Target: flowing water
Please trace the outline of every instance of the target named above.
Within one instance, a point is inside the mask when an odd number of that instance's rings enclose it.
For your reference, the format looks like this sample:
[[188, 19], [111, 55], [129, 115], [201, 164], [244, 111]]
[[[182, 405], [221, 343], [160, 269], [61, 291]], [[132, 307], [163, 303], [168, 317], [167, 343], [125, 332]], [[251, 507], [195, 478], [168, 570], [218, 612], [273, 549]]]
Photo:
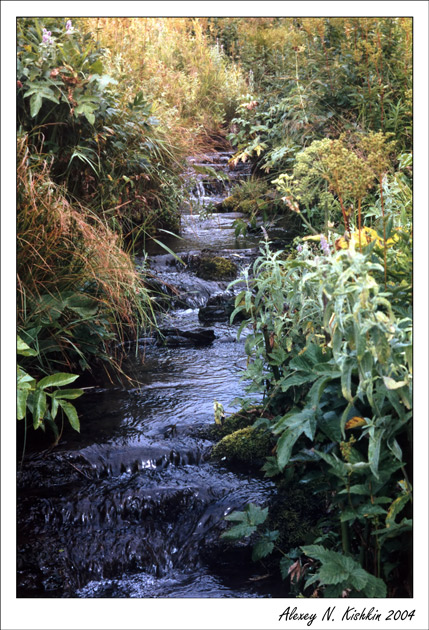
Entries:
[[228, 182], [197, 174], [194, 191], [183, 214], [180, 238], [169, 237], [168, 244], [188, 266], [155, 245], [150, 252], [149, 264], [159, 280], [160, 292], [172, 295], [173, 309], [162, 318], [165, 339], [144, 338], [137, 341], [145, 363], [135, 356], [133, 344], [127, 365], [140, 385], [90, 388], [79, 402], [81, 433], [67, 432], [58, 447], [50, 451], [29, 453], [18, 475], [18, 597], [136, 598], [185, 597], [287, 597], [281, 584], [258, 575], [258, 567], [251, 562], [249, 545], [244, 542], [229, 546], [219, 538], [226, 526], [224, 516], [250, 502], [265, 505], [275, 491], [273, 483], [254, 472], [230, 470], [209, 460], [212, 444], [203, 430], [213, 423], [213, 400], [221, 401], [227, 413], [234, 411], [232, 400], [245, 394], [244, 384], [240, 379], [246, 362], [242, 341], [236, 342], [236, 326], [230, 326], [226, 318], [203, 323], [198, 315], [212, 297], [226, 292], [227, 282], [203, 280], [195, 275], [193, 263], [201, 252], [226, 256], [241, 268], [256, 257], [258, 237], [234, 238], [235, 213], [208, 213], [206, 208], [227, 196], [233, 179], [248, 176], [248, 170], [231, 171], [227, 163], [230, 153], [216, 153], [202, 162], [230, 176]]

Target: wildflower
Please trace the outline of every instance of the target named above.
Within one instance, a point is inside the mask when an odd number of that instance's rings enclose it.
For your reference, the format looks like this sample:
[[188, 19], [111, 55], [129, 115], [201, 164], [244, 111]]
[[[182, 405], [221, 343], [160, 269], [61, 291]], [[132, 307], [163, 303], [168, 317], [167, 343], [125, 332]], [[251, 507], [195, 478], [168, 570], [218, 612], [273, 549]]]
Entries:
[[74, 31], [71, 20], [68, 20], [66, 24], [66, 30], [67, 34], [70, 34], [74, 32]]
[[43, 28], [43, 32], [42, 41], [44, 43], [50, 44], [54, 42], [53, 41], [51, 37], [51, 33], [49, 30], [48, 32], [46, 28]]
[[323, 253], [328, 256], [329, 254], [330, 256], [330, 247], [324, 235], [321, 235], [320, 240], [320, 246]]
[[300, 243], [296, 248], [297, 252], [300, 253], [303, 251], [303, 247]]

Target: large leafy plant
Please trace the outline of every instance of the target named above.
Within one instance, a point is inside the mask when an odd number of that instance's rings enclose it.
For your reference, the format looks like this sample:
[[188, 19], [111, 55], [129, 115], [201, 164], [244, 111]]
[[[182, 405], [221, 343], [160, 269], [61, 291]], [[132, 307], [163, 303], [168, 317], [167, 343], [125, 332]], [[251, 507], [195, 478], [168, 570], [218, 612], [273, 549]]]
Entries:
[[[259, 421], [269, 427], [277, 438], [276, 456], [270, 458], [265, 467], [266, 474], [273, 476], [300, 472], [300, 481], [319, 483], [319, 491], [330, 497], [330, 529], [338, 535], [331, 551], [337, 553], [339, 546], [345, 555], [354, 557], [364, 571], [379, 579], [389, 580], [390, 574], [401, 570], [400, 563], [394, 557], [394, 551], [409, 544], [410, 514], [397, 518], [411, 500], [410, 470], [412, 382], [411, 319], [402, 308], [391, 308], [396, 303], [394, 283], [385, 290], [383, 286], [383, 268], [374, 252], [374, 244], [361, 253], [352, 248], [332, 254], [327, 251], [315, 257], [307, 247], [295, 258], [283, 259], [265, 244], [261, 256], [254, 264], [254, 280], [244, 277], [248, 288], [239, 293], [236, 300], [236, 312], [247, 311], [253, 330], [246, 338], [246, 348], [250, 361], [246, 375], [252, 382], [250, 389], [265, 392], [266, 418]], [[380, 594], [383, 589], [375, 586], [368, 576], [359, 589], [350, 579], [326, 581], [331, 561], [322, 571], [315, 574], [308, 586], [319, 579], [320, 585], [337, 584], [339, 589], [352, 588]], [[325, 541], [323, 534], [315, 543]], [[346, 568], [353, 573], [351, 561]]]

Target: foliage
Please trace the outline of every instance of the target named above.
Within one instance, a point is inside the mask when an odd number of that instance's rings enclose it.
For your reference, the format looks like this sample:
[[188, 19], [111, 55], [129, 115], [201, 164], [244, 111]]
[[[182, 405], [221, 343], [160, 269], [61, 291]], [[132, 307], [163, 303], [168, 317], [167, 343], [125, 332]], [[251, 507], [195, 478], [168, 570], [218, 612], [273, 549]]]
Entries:
[[130, 98], [132, 92], [141, 89], [156, 106], [176, 142], [189, 151], [192, 146], [198, 146], [198, 136], [207, 142], [209, 134], [219, 134], [221, 124], [229, 121], [234, 115], [240, 96], [246, 89], [245, 82], [239, 67], [231, 62], [219, 44], [207, 32], [207, 18], [86, 18], [81, 20], [83, 28], [96, 34], [96, 38], [107, 48], [105, 57], [110, 72], [117, 77], [125, 95]]
[[399, 139], [401, 152], [410, 150], [412, 135], [411, 83], [412, 79], [412, 45], [411, 20], [407, 18], [256, 18], [236, 22], [234, 54], [251, 74], [251, 93], [233, 122], [236, 126], [229, 137], [237, 148], [237, 159], [252, 157], [261, 169], [277, 173], [283, 171], [290, 172], [297, 152], [315, 140], [326, 138], [336, 139], [344, 131], [362, 129], [369, 131], [393, 132]]
[[[33, 420], [33, 427], [36, 431], [39, 427], [44, 431], [47, 425], [53, 432], [57, 443], [60, 435], [55, 421], [59, 410], [66, 416], [73, 429], [80, 431], [79, 419], [74, 405], [69, 401], [77, 398], [83, 394], [82, 389], [59, 389], [63, 386], [70, 384], [78, 378], [77, 374], [61, 373], [50, 374], [38, 381], [32, 377], [18, 365], [17, 370], [17, 421], [24, 420], [25, 432], [27, 428], [27, 410], [31, 413]], [[17, 341], [17, 353], [22, 356], [37, 356], [37, 351], [31, 348], [18, 336]], [[49, 409], [48, 401], [49, 397], [51, 400]]]
[[17, 253], [18, 296], [18, 331], [24, 342], [37, 349], [37, 355], [27, 356], [25, 367], [40, 373], [49, 374], [59, 369], [85, 370], [99, 358], [118, 367], [121, 354], [120, 346], [114, 349], [113, 342], [136, 334], [139, 329], [148, 328], [154, 324], [152, 301], [145, 284], [144, 276], [136, 272], [131, 258], [121, 247], [121, 240], [92, 212], [76, 204], [69, 203], [62, 189], [51, 180], [48, 166], [42, 157], [36, 164], [36, 155], [29, 150], [26, 136], [18, 138]]
[[[391, 276], [386, 288], [382, 287], [384, 270], [374, 249], [375, 242], [360, 253], [350, 244], [350, 249], [316, 256], [305, 246], [297, 256], [282, 260], [280, 252], [272, 253], [267, 242], [253, 267], [254, 281], [243, 275], [248, 287], [236, 296], [236, 311], [248, 310], [253, 331], [246, 337], [245, 349], [251, 360], [245, 375], [251, 380], [250, 391], [265, 391], [266, 418], [258, 423], [270, 428], [277, 440], [276, 459], [266, 470], [270, 476], [288, 472], [290, 466], [301, 468], [300, 481], [320, 480], [320, 491], [330, 497], [330, 529], [339, 534], [334, 546], [341, 544], [344, 555], [355, 557], [364, 570], [377, 578], [389, 579], [389, 572], [400, 570], [400, 562], [394, 558], [395, 550], [406, 549], [411, 521], [408, 514], [397, 522], [396, 517], [411, 499], [411, 486], [407, 474], [411, 446], [412, 362], [410, 313], [403, 292], [403, 277], [398, 285]], [[371, 579], [364, 582], [362, 573], [362, 588], [366, 594], [373, 588]], [[337, 584], [345, 589], [353, 585], [347, 576]], [[321, 584], [327, 584], [325, 568], [319, 575]], [[392, 251], [398, 251], [400, 244], [392, 239]]]
[[51, 29], [51, 35], [47, 40], [42, 31], [42, 21], [36, 18], [18, 19], [18, 120], [20, 131], [28, 134], [32, 152], [52, 163], [51, 176], [55, 182], [65, 186], [67, 193], [89, 205], [109, 221], [111, 226], [133, 239], [142, 226], [148, 231], [154, 225], [177, 226], [176, 210], [181, 201], [181, 156], [170, 143], [141, 90], [124, 99], [116, 78], [104, 72], [105, 58], [103, 49], [94, 42], [90, 34], [83, 34], [75, 27], [67, 29], [54, 18], [46, 18], [43, 23]]

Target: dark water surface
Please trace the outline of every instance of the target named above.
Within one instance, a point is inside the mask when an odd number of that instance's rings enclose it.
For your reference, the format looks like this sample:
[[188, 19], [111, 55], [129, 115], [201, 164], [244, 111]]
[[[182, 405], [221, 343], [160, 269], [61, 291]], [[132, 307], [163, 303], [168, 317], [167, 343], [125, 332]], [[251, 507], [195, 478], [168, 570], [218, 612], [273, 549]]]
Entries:
[[[259, 568], [250, 561], [251, 550], [245, 542], [229, 547], [219, 538], [226, 525], [223, 517], [234, 509], [241, 509], [250, 501], [265, 506], [275, 489], [271, 481], [247, 472], [232, 471], [208, 460], [212, 445], [202, 430], [213, 423], [213, 400], [221, 401], [227, 413], [234, 411], [232, 400], [245, 394], [240, 378], [246, 362], [242, 341], [236, 342], [236, 328], [223, 321], [205, 325], [215, 334], [213, 342], [198, 346], [183, 338], [165, 347], [148, 338], [137, 342], [145, 356], [144, 364], [134, 357], [130, 347], [129, 366], [140, 385], [90, 389], [80, 401], [81, 435], [68, 433], [57, 448], [49, 452], [29, 454], [18, 476], [18, 597], [134, 598], [191, 597], [229, 598], [286, 596], [281, 584], [258, 576]], [[228, 186], [198, 179], [190, 206], [183, 215], [181, 239], [170, 238], [168, 245], [185, 257], [208, 249], [223, 253], [241, 267], [256, 256], [257, 237], [235, 240], [233, 223], [238, 215], [231, 213], [198, 216], [198, 210], [228, 195]], [[163, 318], [162, 326], [187, 332], [205, 328], [198, 318], [198, 309], [206, 304], [209, 297], [225, 291], [228, 283], [203, 280], [154, 245], [148, 264], [167, 285], [176, 287], [176, 308]], [[207, 162], [228, 172], [226, 152], [208, 157]]]

